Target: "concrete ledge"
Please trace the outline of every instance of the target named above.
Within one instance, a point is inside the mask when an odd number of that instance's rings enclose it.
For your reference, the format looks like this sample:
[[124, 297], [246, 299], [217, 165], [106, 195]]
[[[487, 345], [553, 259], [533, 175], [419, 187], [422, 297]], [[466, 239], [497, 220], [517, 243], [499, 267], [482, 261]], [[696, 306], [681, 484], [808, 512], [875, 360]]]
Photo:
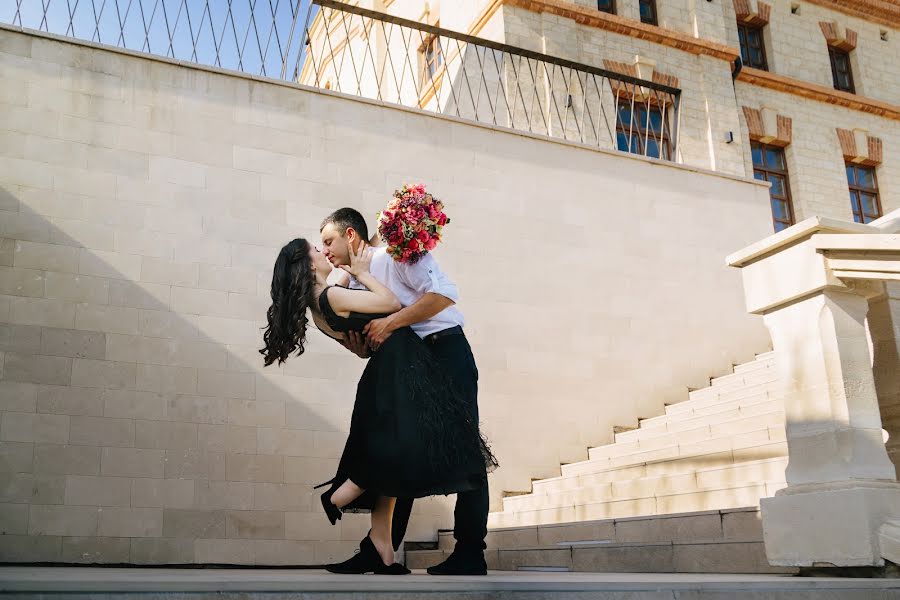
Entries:
[[303, 594], [332, 594], [366, 592], [367, 598], [421, 597], [456, 597], [460, 594], [489, 593], [491, 598], [549, 598], [548, 593], [592, 593], [579, 598], [625, 598], [625, 594], [642, 593], [639, 598], [670, 599], [678, 592], [678, 598], [692, 598], [691, 594], [735, 598], [812, 598], [826, 590], [841, 592], [840, 598], [884, 600], [900, 595], [900, 580], [820, 578], [799, 578], [765, 575], [718, 575], [554, 573], [492, 573], [486, 577], [432, 577], [418, 571], [407, 577], [341, 576], [320, 571], [237, 569], [85, 568], [46, 567], [0, 567], [0, 593], [17, 593], [18, 598], [35, 597], [39, 593], [53, 593], [55, 598], [75, 597], [90, 593], [92, 599], [120, 597], [128, 593], [186, 593], [221, 598], [232, 592], [247, 600], [247, 593], [266, 593], [265, 598], [272, 599], [275, 592], [291, 592], [291, 598], [299, 598]]

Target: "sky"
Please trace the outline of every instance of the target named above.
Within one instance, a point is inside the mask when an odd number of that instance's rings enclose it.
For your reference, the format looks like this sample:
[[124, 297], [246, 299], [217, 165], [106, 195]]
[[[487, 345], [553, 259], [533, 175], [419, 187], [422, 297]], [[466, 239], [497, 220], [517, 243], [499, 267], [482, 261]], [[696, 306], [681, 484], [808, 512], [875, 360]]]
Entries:
[[[294, 69], [301, 46], [300, 35], [309, 11], [309, 0], [0, 0], [0, 22], [155, 54], [272, 77], [280, 77], [283, 55], [288, 57], [288, 79]], [[288, 45], [294, 15], [298, 15], [293, 37]]]

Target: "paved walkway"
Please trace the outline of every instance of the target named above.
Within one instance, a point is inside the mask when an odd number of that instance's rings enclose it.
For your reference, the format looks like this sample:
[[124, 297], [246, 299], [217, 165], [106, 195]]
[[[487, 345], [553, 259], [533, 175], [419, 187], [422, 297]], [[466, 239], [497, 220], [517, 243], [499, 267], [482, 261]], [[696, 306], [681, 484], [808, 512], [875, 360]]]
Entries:
[[37, 597], [37, 593], [50, 593], [57, 598], [74, 594], [92, 593], [91, 598], [113, 598], [132, 593], [154, 593], [153, 598], [175, 594], [181, 597], [227, 597], [233, 593], [245, 599], [250, 597], [269, 598], [301, 598], [311, 595], [331, 598], [366, 592], [366, 598], [454, 598], [623, 598], [640, 599], [723, 598], [783, 598], [892, 600], [900, 597], [900, 579], [805, 578], [771, 575], [553, 573], [517, 572], [493, 572], [486, 577], [432, 577], [419, 570], [408, 576], [338, 576], [319, 570], [297, 570], [275, 569], [33, 567], [0, 566], [0, 593], [14, 593], [17, 598]]

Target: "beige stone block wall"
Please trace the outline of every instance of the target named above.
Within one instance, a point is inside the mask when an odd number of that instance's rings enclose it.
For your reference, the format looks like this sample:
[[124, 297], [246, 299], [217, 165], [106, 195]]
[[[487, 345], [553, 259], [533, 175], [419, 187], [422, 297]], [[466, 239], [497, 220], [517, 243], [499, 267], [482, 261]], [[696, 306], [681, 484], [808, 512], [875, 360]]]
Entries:
[[[750, 181], [528, 137], [311, 91], [3, 30], [0, 34], [2, 79], [24, 94], [3, 94], [0, 175], [0, 501], [3, 561], [318, 563], [348, 556], [367, 529], [366, 517], [347, 515], [337, 528], [326, 524], [311, 486], [330, 477], [341, 451], [362, 362], [313, 330], [306, 355], [279, 368], [262, 368], [259, 348], [272, 264], [280, 246], [297, 235], [316, 238], [319, 220], [332, 209], [349, 204], [372, 216], [404, 181], [423, 180], [446, 202], [453, 221], [439, 259], [462, 290], [461, 304], [480, 369], [482, 419], [503, 466], [491, 479], [495, 507], [503, 490], [527, 489], [531, 477], [558, 473], [559, 463], [586, 458], [586, 447], [611, 440], [612, 427], [661, 412], [663, 403], [768, 346], [765, 329], [744, 311], [739, 275], [724, 266], [724, 255], [763, 236], [769, 228], [766, 188]], [[450, 498], [418, 502], [409, 539], [432, 539], [436, 528], [451, 525]]]
[[[768, 107], [778, 114], [792, 118], [792, 143], [785, 148], [792, 199], [797, 221], [816, 215], [853, 221], [844, 160], [836, 129], [866, 129], [871, 136], [881, 138], [883, 145], [883, 163], [876, 168], [876, 176], [883, 212], [886, 214], [900, 207], [900, 126], [896, 121], [868, 114], [738, 82], [737, 91], [739, 104], [753, 108]], [[752, 172], [752, 158], [747, 143], [744, 159], [748, 174]], [[741, 117], [741, 137], [747, 140], [749, 135], [746, 120]]]

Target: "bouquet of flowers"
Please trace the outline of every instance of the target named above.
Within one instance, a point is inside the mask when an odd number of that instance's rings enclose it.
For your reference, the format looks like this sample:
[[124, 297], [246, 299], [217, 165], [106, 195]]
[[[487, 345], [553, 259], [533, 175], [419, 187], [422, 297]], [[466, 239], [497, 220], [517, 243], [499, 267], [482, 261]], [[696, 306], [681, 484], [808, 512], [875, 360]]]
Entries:
[[423, 256], [435, 248], [440, 239], [443, 226], [451, 221], [443, 211], [443, 203], [427, 192], [423, 184], [410, 185], [406, 183], [401, 190], [396, 190], [386, 209], [378, 214], [378, 232], [388, 245], [386, 250], [396, 261], [414, 264]]

